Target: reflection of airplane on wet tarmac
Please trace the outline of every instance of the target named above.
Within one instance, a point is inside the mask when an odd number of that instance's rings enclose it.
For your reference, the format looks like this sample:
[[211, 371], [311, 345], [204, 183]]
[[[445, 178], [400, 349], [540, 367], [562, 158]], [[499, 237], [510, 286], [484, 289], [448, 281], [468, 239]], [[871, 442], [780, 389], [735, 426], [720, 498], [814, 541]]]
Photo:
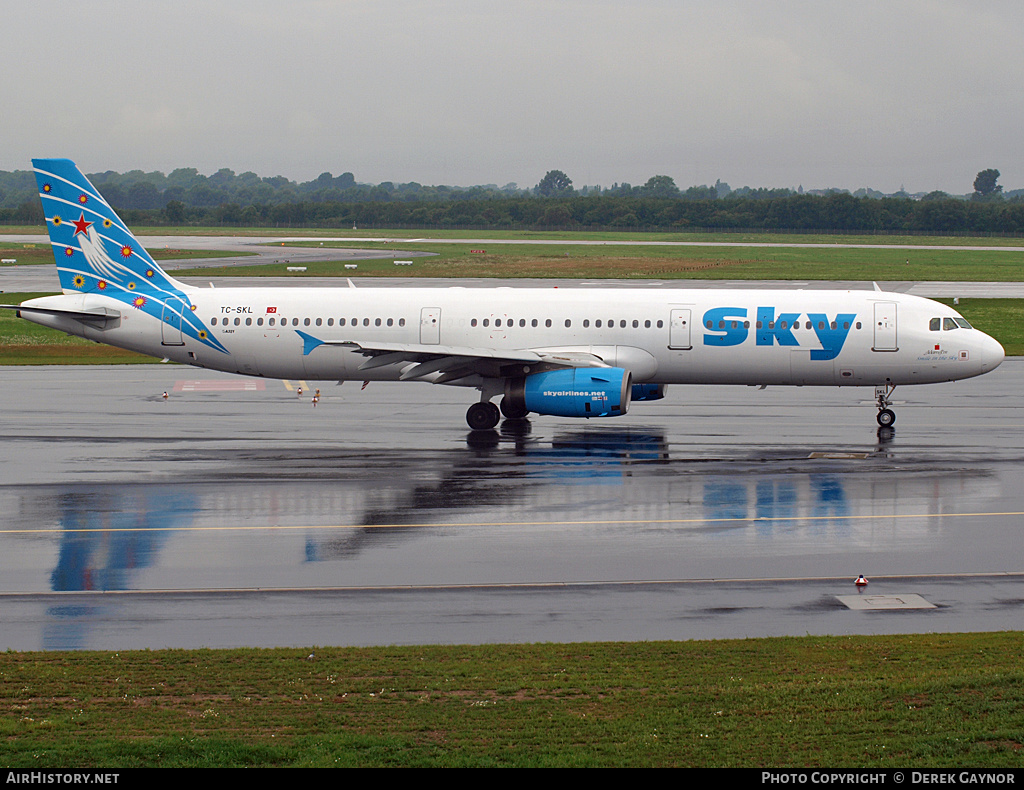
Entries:
[[987, 373], [1003, 360], [1003, 348], [948, 307], [919, 297], [876, 291], [473, 289], [238, 288], [202, 289], [184, 285], [162, 271], [73, 162], [65, 159], [38, 159], [33, 162], [64, 295], [32, 299], [17, 307], [23, 318], [90, 339], [182, 363], [241, 374], [285, 379], [415, 381], [477, 388], [481, 397], [466, 414], [473, 430], [493, 429], [502, 416], [519, 419], [530, 413], [571, 417], [625, 415], [632, 401], [661, 399], [668, 384], [822, 385], [875, 387], [879, 425], [894, 423], [890, 397], [896, 385], [950, 381]]

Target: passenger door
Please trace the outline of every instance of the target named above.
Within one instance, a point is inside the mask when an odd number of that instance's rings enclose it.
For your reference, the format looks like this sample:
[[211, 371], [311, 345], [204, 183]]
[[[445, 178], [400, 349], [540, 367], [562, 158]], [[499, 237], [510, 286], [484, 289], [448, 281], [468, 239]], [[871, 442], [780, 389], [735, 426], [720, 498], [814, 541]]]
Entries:
[[434, 307], [425, 307], [421, 309], [420, 340], [420, 344], [440, 344], [440, 323], [441, 309]]
[[889, 352], [898, 350], [897, 339], [897, 305], [893, 302], [877, 302], [874, 306], [874, 342], [872, 350]]
[[691, 309], [672, 309], [670, 315], [669, 349], [688, 350], [692, 348], [690, 323], [691, 321]]

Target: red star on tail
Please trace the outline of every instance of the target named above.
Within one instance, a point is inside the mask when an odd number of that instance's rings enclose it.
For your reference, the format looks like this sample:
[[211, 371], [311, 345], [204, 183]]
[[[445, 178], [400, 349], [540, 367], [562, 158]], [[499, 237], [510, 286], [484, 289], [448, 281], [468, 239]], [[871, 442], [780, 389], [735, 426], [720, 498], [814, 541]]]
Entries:
[[75, 229], [75, 236], [81, 233], [86, 233], [89, 227], [94, 223], [86, 221], [84, 218], [84, 211], [81, 215], [79, 220], [73, 222]]

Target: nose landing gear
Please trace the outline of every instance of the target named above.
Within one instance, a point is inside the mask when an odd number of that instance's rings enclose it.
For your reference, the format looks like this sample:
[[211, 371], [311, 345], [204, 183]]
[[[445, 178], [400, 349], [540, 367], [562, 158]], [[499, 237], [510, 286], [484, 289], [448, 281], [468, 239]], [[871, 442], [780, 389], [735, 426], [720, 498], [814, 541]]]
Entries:
[[886, 384], [888, 385], [876, 387], [875, 392], [876, 403], [879, 410], [876, 419], [879, 426], [886, 428], [893, 426], [895, 422], [896, 418], [895, 412], [890, 408], [892, 402], [890, 397], [895, 389], [896, 385], [892, 384]]

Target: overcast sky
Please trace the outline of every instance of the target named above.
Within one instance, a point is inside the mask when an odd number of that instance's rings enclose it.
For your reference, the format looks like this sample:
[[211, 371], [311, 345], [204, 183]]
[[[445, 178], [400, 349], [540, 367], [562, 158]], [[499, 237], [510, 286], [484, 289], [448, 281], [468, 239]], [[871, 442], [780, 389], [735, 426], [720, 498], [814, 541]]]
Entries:
[[195, 168], [208, 175], [222, 167], [299, 180], [351, 171], [358, 181], [534, 186], [550, 168], [564, 170], [576, 185], [642, 184], [654, 174], [670, 175], [680, 187], [724, 181], [739, 186], [794, 187], [969, 192], [978, 170], [998, 168], [1005, 189], [1024, 187], [1021, 151], [1024, 128], [1024, 4], [1017, 0], [835, 0], [570, 0], [144, 0], [51, 0], [45, 3], [4, 3], [0, 44], [0, 170], [28, 169], [32, 156], [68, 156], [87, 172]]

